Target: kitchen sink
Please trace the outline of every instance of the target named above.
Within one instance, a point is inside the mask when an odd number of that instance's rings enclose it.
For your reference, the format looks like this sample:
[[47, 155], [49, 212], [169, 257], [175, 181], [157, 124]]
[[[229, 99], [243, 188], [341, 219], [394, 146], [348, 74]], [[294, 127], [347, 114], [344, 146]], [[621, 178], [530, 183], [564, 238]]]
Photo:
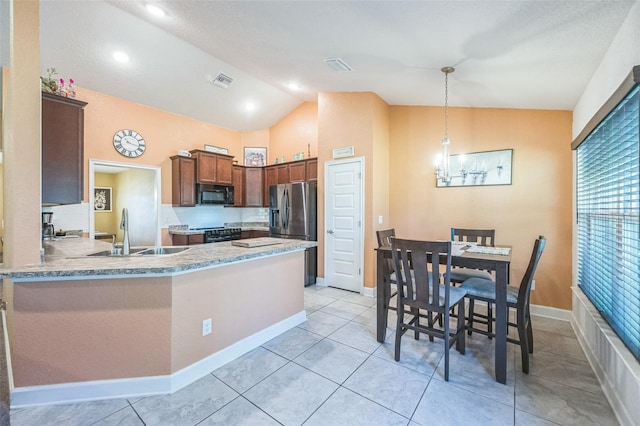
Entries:
[[[114, 248], [110, 250], [106, 250], [86, 255], [89, 256], [97, 257], [114, 256], [124, 256], [123, 250], [120, 246], [119, 248]], [[144, 251], [148, 248], [144, 247], [142, 248], [131, 248], [129, 255], [135, 254]]]
[[142, 251], [137, 254], [142, 255], [167, 255], [179, 253], [183, 252], [191, 248], [189, 247], [154, 247]]
[[[131, 248], [128, 256], [137, 256], [141, 255], [145, 256], [154, 255], [168, 255], [180, 253], [190, 249], [190, 247], [153, 247], [149, 248], [145, 247], [139, 247], [135, 248]], [[110, 250], [105, 250], [85, 255], [89, 257], [124, 257], [123, 250], [121, 247], [117, 247]]]

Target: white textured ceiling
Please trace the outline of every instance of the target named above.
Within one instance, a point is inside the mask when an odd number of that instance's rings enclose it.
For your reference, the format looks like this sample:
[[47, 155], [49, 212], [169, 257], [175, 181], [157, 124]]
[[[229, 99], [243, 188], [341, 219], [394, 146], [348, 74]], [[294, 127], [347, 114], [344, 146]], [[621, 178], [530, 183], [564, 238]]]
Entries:
[[[459, 106], [572, 110], [634, 2], [625, 0], [503, 1], [230, 1], [150, 0], [168, 13], [164, 20], [148, 15], [142, 1], [55, 1], [41, 2], [41, 72], [54, 65], [62, 77], [73, 77], [80, 86], [232, 129], [245, 131], [265, 128], [273, 125], [303, 101], [316, 101], [318, 91], [375, 92], [390, 105], [444, 105], [442, 66], [453, 65], [457, 70], [450, 78], [450, 105]], [[328, 57], [340, 57], [353, 68], [353, 72], [335, 72], [322, 62]], [[227, 90], [216, 87], [206, 81], [221, 71], [236, 79]], [[111, 61], [111, 51], [116, 49], [127, 51], [132, 61], [124, 67]], [[247, 101], [255, 102], [256, 110], [251, 113], [242, 110]], [[303, 89], [296, 92], [286, 87], [293, 80]]]

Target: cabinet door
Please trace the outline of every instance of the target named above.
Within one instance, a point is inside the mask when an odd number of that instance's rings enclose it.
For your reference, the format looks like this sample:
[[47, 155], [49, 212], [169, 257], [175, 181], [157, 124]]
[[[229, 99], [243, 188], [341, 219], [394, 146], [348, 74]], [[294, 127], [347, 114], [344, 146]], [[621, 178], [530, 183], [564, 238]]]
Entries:
[[83, 197], [84, 124], [84, 107], [87, 103], [54, 95], [43, 93], [41, 117], [42, 121], [42, 204], [77, 204], [81, 202]]
[[268, 207], [269, 199], [269, 186], [278, 184], [278, 175], [277, 166], [269, 166], [264, 168], [264, 179], [263, 202], [263, 206]]
[[213, 184], [216, 183], [216, 173], [217, 159], [215, 155], [202, 152], [198, 152], [194, 158], [196, 159], [196, 179], [197, 183]]
[[172, 204], [176, 206], [192, 207], [196, 205], [195, 182], [195, 174], [196, 164], [195, 159], [186, 157], [176, 156], [171, 157], [172, 163]]
[[234, 206], [240, 207], [245, 205], [245, 193], [244, 189], [245, 185], [245, 174], [243, 166], [233, 166], [232, 177], [233, 184], [234, 188]]
[[317, 158], [315, 159], [311, 159], [307, 160], [306, 171], [306, 181], [317, 181]]
[[293, 163], [289, 164], [289, 178], [290, 182], [306, 182], [306, 161], [300, 161]]
[[216, 156], [216, 172], [215, 179], [218, 184], [230, 185], [233, 183], [232, 178], [233, 161], [231, 157]]
[[277, 165], [277, 174], [278, 184], [283, 184], [290, 183], [289, 170], [289, 165], [287, 164]]
[[259, 167], [245, 167], [245, 206], [250, 207], [259, 207], [263, 205], [263, 169]]

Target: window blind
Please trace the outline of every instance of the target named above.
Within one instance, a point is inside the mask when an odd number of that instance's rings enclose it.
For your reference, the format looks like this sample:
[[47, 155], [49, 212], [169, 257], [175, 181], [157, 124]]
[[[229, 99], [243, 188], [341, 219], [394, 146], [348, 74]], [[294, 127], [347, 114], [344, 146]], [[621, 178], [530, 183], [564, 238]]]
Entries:
[[640, 89], [637, 85], [594, 129], [577, 148], [577, 203], [578, 239], [577, 280], [580, 287], [636, 358], [640, 360], [640, 176], [639, 146], [640, 142], [639, 126], [640, 120]]

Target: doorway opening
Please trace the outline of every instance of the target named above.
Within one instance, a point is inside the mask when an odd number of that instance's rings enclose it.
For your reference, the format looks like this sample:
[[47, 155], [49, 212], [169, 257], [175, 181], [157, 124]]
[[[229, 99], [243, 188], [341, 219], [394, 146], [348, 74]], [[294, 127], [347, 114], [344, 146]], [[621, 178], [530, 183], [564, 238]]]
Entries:
[[127, 207], [129, 219], [129, 238], [132, 246], [161, 246], [160, 214], [161, 198], [161, 174], [160, 167], [130, 164], [97, 160], [89, 160], [89, 235], [90, 239], [99, 238], [104, 238], [110, 241], [115, 237], [117, 241], [122, 241], [123, 233], [119, 226], [122, 216], [122, 209]]

